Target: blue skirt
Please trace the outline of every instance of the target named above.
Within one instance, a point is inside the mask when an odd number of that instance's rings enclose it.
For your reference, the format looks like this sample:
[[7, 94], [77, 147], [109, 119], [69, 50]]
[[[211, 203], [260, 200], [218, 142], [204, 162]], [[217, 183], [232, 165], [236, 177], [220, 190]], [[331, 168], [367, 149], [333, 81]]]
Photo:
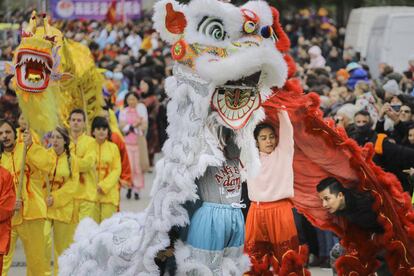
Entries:
[[243, 215], [240, 208], [234, 208], [230, 205], [218, 204], [216, 203], [204, 202], [200, 208], [196, 211], [191, 220], [187, 239], [187, 243], [194, 248], [211, 251], [221, 251], [227, 248], [242, 248], [244, 244], [245, 233], [244, 220]]

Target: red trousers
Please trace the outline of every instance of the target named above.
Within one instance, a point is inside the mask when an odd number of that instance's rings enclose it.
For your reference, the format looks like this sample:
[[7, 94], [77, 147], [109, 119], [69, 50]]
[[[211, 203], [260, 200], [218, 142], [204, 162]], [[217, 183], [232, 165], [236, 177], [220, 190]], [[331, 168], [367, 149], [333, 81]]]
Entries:
[[[250, 257], [252, 264], [251, 271], [245, 275], [268, 275], [269, 272], [271, 275], [278, 275], [279, 270], [282, 269], [282, 265], [284, 257], [288, 251], [291, 254], [299, 251], [299, 243], [290, 200], [286, 199], [273, 202], [252, 202], [247, 217], [246, 226], [245, 251]], [[272, 267], [273, 274], [269, 271]]]
[[256, 243], [270, 242], [273, 246], [273, 252], [279, 261], [285, 252], [290, 249], [297, 250], [299, 246], [298, 238], [292, 210], [292, 205], [290, 200], [285, 199], [279, 201], [262, 203], [252, 202], [248, 214], [246, 224], [246, 231], [245, 246], [247, 252]]

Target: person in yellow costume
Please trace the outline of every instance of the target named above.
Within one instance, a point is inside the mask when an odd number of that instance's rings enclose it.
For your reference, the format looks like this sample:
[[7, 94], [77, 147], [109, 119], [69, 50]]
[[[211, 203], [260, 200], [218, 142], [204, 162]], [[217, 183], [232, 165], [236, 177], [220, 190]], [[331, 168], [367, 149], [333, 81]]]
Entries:
[[90, 217], [99, 223], [98, 216], [96, 182], [96, 153], [94, 149], [95, 140], [85, 133], [86, 125], [86, 117], [84, 111], [81, 109], [75, 109], [70, 112], [69, 120], [71, 144], [70, 147], [71, 151], [76, 155], [78, 162], [80, 177], [78, 190], [75, 196], [77, 203], [79, 221], [86, 217]]
[[79, 184], [79, 170], [76, 157], [72, 156], [69, 148], [70, 144], [70, 140], [68, 130], [58, 127], [51, 133], [50, 141], [52, 148], [48, 149], [54, 164], [49, 174], [50, 191], [46, 199], [46, 203], [48, 207], [47, 212], [47, 216], [52, 223], [54, 248], [54, 275], [58, 275], [58, 258], [70, 245], [73, 241], [74, 233], [78, 222], [75, 207], [74, 197], [77, 191]]
[[[28, 130], [28, 123], [22, 112], [21, 112], [18, 119], [18, 123], [19, 127], [16, 129], [17, 135], [17, 143], [23, 143], [23, 135], [27, 128]], [[51, 231], [51, 225], [49, 220], [48, 219], [45, 223], [45, 225], [44, 234], [46, 238], [46, 242], [47, 258], [50, 259], [51, 257], [50, 253], [51, 253], [52, 240]], [[33, 143], [40, 145], [42, 145], [41, 141], [38, 136], [36, 132], [29, 128], [30, 133], [32, 137]], [[45, 194], [46, 189], [43, 189], [44, 193], [44, 196], [46, 196], [46, 192]], [[45, 182], [42, 187], [45, 188]]]
[[4, 257], [3, 264], [2, 276], [8, 275], [15, 249], [17, 238], [21, 239], [26, 257], [28, 276], [37, 276], [50, 275], [50, 260], [47, 253], [47, 237], [45, 234], [45, 228], [47, 209], [43, 196], [42, 185], [43, 187], [43, 174], [48, 173], [52, 165], [52, 161], [46, 149], [39, 145], [34, 143], [30, 133], [27, 129], [23, 134], [23, 143], [17, 143], [16, 129], [9, 121], [0, 121], [0, 141], [2, 149], [0, 164], [12, 174], [14, 184], [17, 191], [19, 184], [19, 178], [22, 162], [24, 147], [27, 146], [27, 151], [24, 170], [23, 184], [21, 190], [21, 196], [17, 199], [15, 207], [15, 213], [12, 220], [12, 229], [10, 247], [8, 254]]
[[[32, 137], [33, 143], [40, 145], [42, 145], [41, 141], [38, 136], [36, 132], [35, 133], [32, 129], [28, 128], [28, 123], [22, 112], [21, 112], [18, 118], [18, 123], [19, 127], [16, 129], [17, 135], [17, 143], [23, 143], [23, 135], [27, 128], [28, 130], [29, 130]], [[51, 225], [49, 220], [46, 220], [45, 224], [44, 233], [44, 234], [46, 238], [46, 246], [47, 258], [51, 260], [51, 254], [50, 256], [52, 243], [51, 229]], [[45, 194], [46, 189], [43, 189], [44, 195], [42, 196], [46, 196], [46, 192]], [[44, 181], [43, 188], [45, 188], [45, 183]]]
[[110, 217], [117, 212], [119, 207], [120, 189], [119, 183], [121, 172], [121, 160], [119, 150], [116, 144], [110, 142], [111, 132], [108, 121], [103, 117], [98, 116], [94, 118], [91, 129], [92, 135], [95, 139], [95, 151], [97, 155], [97, 186], [99, 217], [99, 222], [101, 222], [105, 219]]

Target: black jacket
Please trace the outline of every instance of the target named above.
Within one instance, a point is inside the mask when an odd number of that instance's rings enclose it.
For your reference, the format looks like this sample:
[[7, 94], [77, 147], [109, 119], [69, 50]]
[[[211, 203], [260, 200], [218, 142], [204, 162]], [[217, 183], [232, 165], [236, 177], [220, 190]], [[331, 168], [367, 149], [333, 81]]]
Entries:
[[400, 181], [402, 185], [403, 190], [411, 195], [413, 188], [410, 183], [408, 174], [403, 173], [403, 170], [408, 169], [414, 166], [414, 150], [413, 148], [397, 144], [391, 142], [386, 138], [382, 143], [382, 147], [383, 155], [376, 155], [374, 159], [375, 163], [380, 166], [386, 171], [395, 174]]
[[377, 222], [377, 215], [372, 209], [372, 205], [374, 201], [373, 197], [368, 193], [360, 193], [349, 190], [344, 191], [345, 201], [345, 208], [334, 213], [334, 215], [341, 216], [347, 219], [350, 223], [354, 224], [364, 230], [374, 233], [383, 233], [384, 231], [383, 227]]

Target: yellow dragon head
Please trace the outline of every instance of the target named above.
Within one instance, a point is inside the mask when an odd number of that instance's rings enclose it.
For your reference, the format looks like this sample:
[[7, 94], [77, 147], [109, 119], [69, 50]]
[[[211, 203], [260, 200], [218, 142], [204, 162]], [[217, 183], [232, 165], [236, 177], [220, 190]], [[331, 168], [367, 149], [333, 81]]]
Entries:
[[43, 134], [55, 128], [59, 120], [58, 100], [60, 89], [59, 84], [51, 84], [55, 81], [59, 81], [63, 75], [58, 72], [60, 65], [61, 58], [58, 53], [63, 41], [62, 35], [60, 31], [50, 26], [46, 15], [42, 15], [43, 26], [38, 26], [38, 17], [35, 11], [33, 11], [28, 25], [26, 29], [22, 31], [22, 39], [14, 54], [13, 63], [11, 70], [15, 75], [13, 83], [19, 100], [19, 105], [23, 113], [28, 120], [31, 128], [35, 130], [38, 134]]
[[43, 17], [43, 27], [37, 27], [37, 18], [36, 13], [34, 10], [27, 27], [22, 33], [22, 40], [15, 53], [13, 62], [16, 76], [16, 85], [21, 91], [32, 93], [41, 93], [45, 91], [49, 85], [49, 82], [54, 72], [58, 65], [58, 60], [56, 60], [57, 44], [57, 40], [61, 34], [56, 34], [57, 30], [53, 32], [45, 15]]
[[100, 111], [103, 103], [102, 94], [102, 75], [97, 69], [88, 47], [69, 39], [65, 39], [59, 30], [49, 25], [48, 17], [44, 14], [39, 17], [43, 23], [37, 21], [38, 17], [35, 11], [31, 15], [28, 26], [22, 33], [22, 41], [15, 51], [13, 63], [9, 70], [16, 75], [13, 82], [19, 101], [19, 105], [31, 128], [41, 135], [54, 129], [58, 124], [65, 122], [69, 113], [73, 108], [83, 108], [91, 119]]

